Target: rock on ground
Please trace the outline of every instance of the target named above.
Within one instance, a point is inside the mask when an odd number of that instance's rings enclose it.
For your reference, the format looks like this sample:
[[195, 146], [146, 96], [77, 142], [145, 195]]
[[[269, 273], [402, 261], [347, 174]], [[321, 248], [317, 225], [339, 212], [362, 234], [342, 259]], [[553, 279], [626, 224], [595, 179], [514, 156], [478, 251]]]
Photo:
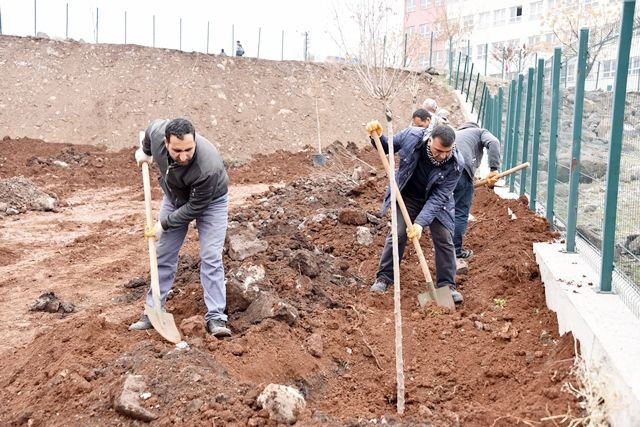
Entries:
[[277, 422], [281, 423], [292, 424], [296, 423], [298, 415], [305, 407], [306, 403], [304, 398], [300, 392], [294, 388], [288, 386], [276, 384], [269, 384], [257, 398], [257, 402], [259, 406], [268, 411], [270, 418]]
[[141, 406], [139, 396], [145, 391], [146, 385], [142, 376], [129, 374], [125, 379], [122, 392], [114, 399], [113, 405], [116, 412], [135, 419], [148, 422], [157, 419], [158, 416]]

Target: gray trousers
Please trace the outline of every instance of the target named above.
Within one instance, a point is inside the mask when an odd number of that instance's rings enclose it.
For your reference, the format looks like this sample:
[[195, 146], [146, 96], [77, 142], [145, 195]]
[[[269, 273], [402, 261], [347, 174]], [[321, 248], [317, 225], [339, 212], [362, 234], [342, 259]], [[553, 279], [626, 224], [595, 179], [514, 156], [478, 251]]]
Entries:
[[[449, 286], [455, 289], [456, 260], [454, 247], [451, 233], [438, 219], [434, 219], [429, 227], [435, 252], [436, 278], [436, 287], [440, 287]], [[385, 242], [380, 261], [377, 276], [391, 284], [394, 276], [393, 265], [392, 234], [390, 231]], [[402, 259], [407, 241], [406, 224], [398, 206], [397, 211], [398, 248], [400, 261]], [[409, 198], [403, 198], [411, 220], [413, 222], [424, 206], [424, 204], [419, 201]]]
[[[226, 234], [228, 215], [228, 197], [224, 195], [212, 201], [205, 211], [196, 220], [196, 225], [199, 235], [199, 245], [201, 262], [200, 273], [200, 278], [203, 289], [204, 299], [207, 309], [205, 320], [217, 319], [227, 321], [226, 309], [226, 292], [222, 253]], [[162, 234], [156, 246], [157, 254], [161, 303], [164, 307], [168, 293], [172, 286], [176, 273], [179, 252], [188, 230], [188, 224], [184, 226], [167, 230]], [[164, 196], [159, 217], [165, 218], [177, 208]], [[146, 300], [148, 305], [153, 306], [153, 301], [150, 288]]]

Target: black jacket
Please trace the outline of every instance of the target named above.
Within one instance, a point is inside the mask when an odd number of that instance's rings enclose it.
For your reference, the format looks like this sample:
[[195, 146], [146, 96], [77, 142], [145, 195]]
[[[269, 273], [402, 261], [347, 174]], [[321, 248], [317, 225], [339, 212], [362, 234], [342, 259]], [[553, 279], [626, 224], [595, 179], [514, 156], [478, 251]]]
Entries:
[[200, 215], [214, 199], [225, 195], [228, 191], [228, 177], [222, 159], [214, 145], [196, 132], [196, 147], [194, 155], [188, 165], [180, 166], [172, 160], [165, 146], [165, 129], [170, 120], [158, 119], [152, 122], [146, 130], [142, 145], [143, 152], [148, 155], [152, 155], [160, 170], [159, 183], [165, 194], [177, 209], [165, 218], [160, 218], [162, 226], [165, 230], [185, 225]]

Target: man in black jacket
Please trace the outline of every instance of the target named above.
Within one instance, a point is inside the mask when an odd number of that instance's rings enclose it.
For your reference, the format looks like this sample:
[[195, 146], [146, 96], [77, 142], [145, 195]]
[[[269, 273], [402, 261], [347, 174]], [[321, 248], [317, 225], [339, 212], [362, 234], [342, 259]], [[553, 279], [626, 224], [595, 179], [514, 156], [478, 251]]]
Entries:
[[[213, 144], [195, 132], [194, 126], [186, 119], [179, 118], [172, 120], [155, 119], [146, 130], [141, 146], [135, 153], [136, 164], [157, 162], [160, 172], [159, 182], [164, 194], [158, 222], [150, 229], [145, 231], [145, 237], [155, 237], [157, 241], [157, 251], [160, 297], [163, 307], [176, 274], [178, 255], [188, 230], [189, 223], [195, 219], [199, 236], [201, 264], [200, 277], [204, 293], [204, 300], [207, 307], [205, 318], [207, 330], [212, 336], [221, 337], [230, 336], [231, 332], [226, 325], [226, 293], [222, 260], [222, 252], [227, 228], [228, 208], [227, 190], [228, 178], [222, 159]], [[129, 330], [143, 330], [153, 328], [148, 318], [144, 313], [140, 320], [130, 325]], [[147, 295], [147, 305], [154, 306], [150, 289]]]

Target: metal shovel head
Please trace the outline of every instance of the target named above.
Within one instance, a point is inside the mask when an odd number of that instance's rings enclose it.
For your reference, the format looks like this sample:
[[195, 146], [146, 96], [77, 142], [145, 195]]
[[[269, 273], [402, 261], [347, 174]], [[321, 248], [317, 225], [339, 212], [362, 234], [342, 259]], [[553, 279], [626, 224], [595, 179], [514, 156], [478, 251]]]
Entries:
[[315, 166], [324, 166], [326, 163], [327, 158], [325, 154], [314, 154], [312, 157], [314, 167]]
[[451, 295], [451, 292], [448, 286], [444, 286], [439, 288], [435, 288], [435, 300], [429, 292], [426, 292], [418, 294], [418, 300], [421, 307], [423, 307], [430, 302], [435, 302], [439, 306], [455, 310], [455, 303]]
[[145, 305], [145, 312], [154, 328], [162, 337], [171, 342], [176, 344], [181, 341], [181, 335], [176, 325], [172, 314], [166, 312], [159, 308], [152, 307], [148, 305]]

